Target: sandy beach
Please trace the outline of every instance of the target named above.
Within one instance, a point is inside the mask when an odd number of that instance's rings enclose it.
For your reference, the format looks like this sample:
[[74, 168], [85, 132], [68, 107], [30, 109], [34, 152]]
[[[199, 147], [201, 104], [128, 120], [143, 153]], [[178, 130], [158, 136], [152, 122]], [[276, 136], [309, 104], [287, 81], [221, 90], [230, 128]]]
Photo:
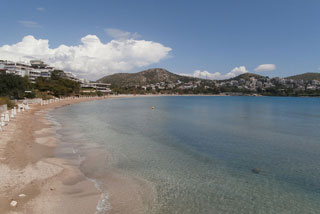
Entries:
[[[100, 98], [83, 98], [77, 99], [65, 100], [47, 105], [43, 106], [36, 104], [32, 105], [30, 110], [18, 114], [4, 129], [0, 134], [0, 206], [1, 208], [0, 213], [95, 213], [97, 204], [100, 198], [101, 193], [95, 188], [94, 184], [84, 177], [80, 170], [73, 166], [65, 160], [54, 157], [54, 149], [59, 143], [55, 135], [52, 123], [46, 119], [47, 112], [55, 108], [80, 102], [95, 100]], [[16, 206], [9, 205], [14, 201], [17, 202]]]
[[[102, 99], [135, 97], [122, 95], [123, 96], [111, 96], [104, 98], [92, 98], [70, 99], [60, 101], [41, 106], [40, 104], [30, 105], [31, 109], [20, 113], [8, 124], [0, 134], [0, 213], [30, 213], [34, 214], [55, 213], [77, 213], [81, 214], [96, 213], [144, 213], [144, 203], [149, 200], [152, 200], [154, 191], [150, 185], [146, 185], [146, 182], [136, 178], [130, 178], [122, 175], [122, 173], [114, 170], [101, 174], [98, 179], [108, 188], [108, 196], [104, 195], [90, 177], [95, 168], [97, 163], [102, 163], [107, 157], [106, 152], [96, 148], [90, 148], [86, 154], [81, 154], [86, 157], [86, 161], [80, 164], [70, 159], [56, 156], [55, 151], [62, 144], [56, 133], [56, 126], [52, 121], [48, 119], [48, 112], [56, 108], [78, 103]], [[104, 210], [98, 210], [103, 197], [107, 197], [109, 208]], [[13, 207], [12, 203], [17, 203]]]

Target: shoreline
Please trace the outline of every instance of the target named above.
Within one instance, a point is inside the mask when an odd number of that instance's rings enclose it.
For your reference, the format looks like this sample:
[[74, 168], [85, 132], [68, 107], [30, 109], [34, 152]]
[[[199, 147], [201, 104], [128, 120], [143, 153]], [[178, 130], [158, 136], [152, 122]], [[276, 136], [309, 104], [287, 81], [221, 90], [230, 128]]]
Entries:
[[[153, 185], [149, 182], [140, 177], [129, 175], [125, 172], [113, 167], [114, 163], [113, 155], [104, 144], [99, 144], [82, 135], [81, 132], [76, 131], [61, 119], [58, 112], [58, 115], [54, 115], [50, 114], [54, 122], [58, 122], [60, 125], [57, 134], [62, 143], [57, 148], [57, 155], [63, 158], [73, 159], [74, 162], [77, 162], [77, 167], [90, 182], [94, 183], [96, 188], [100, 191], [100, 199], [96, 202], [97, 208], [97, 214], [101, 214], [108, 213], [108, 214], [119, 213], [126, 214], [145, 213], [146, 203], [155, 198]], [[124, 98], [135, 98], [132, 96], [124, 96], [120, 97], [116, 96], [112, 96], [111, 99]]]
[[[92, 173], [96, 167], [97, 162], [99, 163], [106, 159], [106, 151], [102, 151], [99, 146], [95, 148], [88, 147], [90, 151], [80, 154], [73, 150], [64, 156], [59, 155], [58, 149], [64, 149], [63, 144], [71, 146], [74, 141], [79, 145], [86, 145], [86, 142], [77, 143], [77, 138], [71, 134], [71, 141], [64, 141], [57, 132], [62, 127], [54, 118], [50, 118], [50, 111], [58, 108], [83, 102], [94, 101], [106, 99], [148, 97], [153, 96], [137, 96], [124, 95], [120, 96], [92, 97], [77, 99], [67, 99], [56, 102], [51, 102], [47, 105], [32, 104], [30, 109], [16, 115], [0, 134], [0, 201], [1, 213], [30, 213], [34, 214], [53, 213], [65, 214], [74, 213], [84, 214], [93, 213], [101, 214], [106, 213], [122, 213], [126, 214], [143, 213], [145, 202], [153, 198], [154, 189], [145, 181], [135, 177], [127, 177], [120, 171], [112, 170], [96, 178]], [[107, 188], [107, 192], [103, 191], [100, 184]], [[85, 158], [84, 162], [78, 159]], [[70, 156], [77, 156], [75, 159]], [[16, 205], [12, 206], [13, 201]]]
[[0, 134], [0, 201], [1, 213], [95, 213], [97, 204], [100, 199], [101, 194], [91, 181], [85, 179], [81, 171], [70, 162], [60, 158], [55, 157], [54, 151], [61, 142], [58, 141], [52, 122], [47, 117], [49, 111], [61, 107], [82, 102], [92, 101], [111, 98], [111, 96], [107, 97], [92, 97], [77, 99], [67, 99], [45, 105], [36, 104], [30, 105], [31, 109], [20, 113], [8, 124]]

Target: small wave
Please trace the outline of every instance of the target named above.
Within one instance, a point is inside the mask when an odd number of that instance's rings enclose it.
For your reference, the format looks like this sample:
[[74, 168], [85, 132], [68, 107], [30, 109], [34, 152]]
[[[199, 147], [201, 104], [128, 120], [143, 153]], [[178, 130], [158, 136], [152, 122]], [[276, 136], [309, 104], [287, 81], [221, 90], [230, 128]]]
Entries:
[[[108, 214], [111, 209], [111, 205], [109, 201], [109, 193], [103, 190], [103, 189], [101, 186], [100, 182], [95, 179], [90, 178], [86, 176], [85, 177], [91, 182], [93, 182], [96, 188], [99, 192], [101, 192], [100, 200], [98, 202], [96, 208], [96, 214]], [[56, 134], [60, 140], [63, 136], [57, 132], [62, 129], [62, 124], [58, 122], [54, 116], [48, 113], [46, 116], [46, 119], [51, 122], [54, 126], [56, 130]], [[72, 147], [72, 153], [77, 157], [79, 166], [81, 165], [83, 161], [85, 161], [86, 157], [82, 155], [76, 147]]]
[[62, 135], [58, 133], [62, 128], [62, 124], [58, 122], [54, 116], [49, 113], [47, 113], [45, 118], [53, 125], [52, 129], [54, 130], [57, 138], [61, 140], [62, 136]]
[[[107, 214], [110, 209], [111, 211], [111, 205], [109, 202], [109, 193], [105, 191], [104, 192], [101, 186], [97, 180], [90, 178], [89, 178], [85, 176], [89, 181], [93, 182], [97, 190], [98, 190], [101, 192], [101, 196], [96, 207], [97, 212], [95, 213], [98, 214]], [[85, 157], [81, 156], [78, 152], [78, 150], [73, 147], [72, 149], [74, 154], [78, 154], [78, 156], [79, 166], [85, 159]]]
[[96, 214], [107, 214], [110, 209], [111, 211], [111, 204], [109, 202], [109, 193], [102, 190], [101, 186], [97, 180], [88, 178], [91, 182], [93, 182], [96, 188], [101, 192], [101, 196], [99, 201], [96, 207], [97, 211]]
[[62, 126], [61, 123], [58, 122], [51, 114], [47, 113], [45, 118], [56, 126], [61, 127]]

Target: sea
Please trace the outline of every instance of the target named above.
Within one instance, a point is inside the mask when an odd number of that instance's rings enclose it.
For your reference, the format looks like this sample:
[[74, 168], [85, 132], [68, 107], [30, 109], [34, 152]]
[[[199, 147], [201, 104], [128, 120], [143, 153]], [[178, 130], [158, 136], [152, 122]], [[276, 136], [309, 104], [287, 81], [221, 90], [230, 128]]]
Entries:
[[107, 158], [91, 163], [93, 170], [82, 169], [86, 175], [101, 191], [101, 199], [97, 204], [97, 213], [109, 213], [113, 208], [107, 186], [103, 184], [102, 174], [115, 171], [125, 177], [139, 179], [152, 187], [152, 199], [144, 201], [143, 213], [154, 214], [289, 214], [320, 214], [320, 98], [226, 96], [156, 96], [154, 97], [117, 98], [76, 104], [53, 110], [49, 114], [60, 127], [56, 132], [63, 143], [57, 150], [57, 155], [63, 157], [69, 151], [79, 158], [79, 166], [85, 166], [86, 154], [97, 152], [104, 154]]

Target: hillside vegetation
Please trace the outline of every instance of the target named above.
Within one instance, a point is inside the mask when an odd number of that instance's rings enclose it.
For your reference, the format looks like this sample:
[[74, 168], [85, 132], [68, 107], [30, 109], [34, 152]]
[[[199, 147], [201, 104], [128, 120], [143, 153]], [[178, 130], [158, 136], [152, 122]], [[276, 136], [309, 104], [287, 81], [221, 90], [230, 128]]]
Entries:
[[198, 79], [196, 78], [178, 75], [161, 68], [153, 68], [155, 69], [150, 69], [146, 70], [136, 73], [119, 73], [106, 76], [98, 80], [98, 82], [109, 83], [115, 86], [127, 87], [131, 86], [140, 85], [155, 84], [161, 82], [175, 82], [179, 80], [183, 82], [194, 81]]
[[[257, 79], [259, 79], [263, 77], [264, 76], [258, 75], [260, 74], [250, 73], [243, 73], [245, 74], [241, 74], [233, 78], [229, 79], [230, 80], [238, 80], [243, 79], [247, 81], [250, 80], [251, 77], [253, 77]], [[221, 80], [224, 81], [229, 81], [227, 80]]]
[[308, 72], [310, 73], [305, 73], [301, 74], [288, 77], [286, 77], [286, 79], [301, 80], [307, 81], [318, 80], [320, 81], [320, 73], [314, 73]]
[[1, 73], [0, 74], [0, 96], [7, 97], [9, 97], [19, 99], [24, 97], [25, 95], [25, 91], [26, 91], [30, 90], [32, 86], [27, 78], [23, 78], [19, 76], [11, 74], [6, 74], [3, 72]]

